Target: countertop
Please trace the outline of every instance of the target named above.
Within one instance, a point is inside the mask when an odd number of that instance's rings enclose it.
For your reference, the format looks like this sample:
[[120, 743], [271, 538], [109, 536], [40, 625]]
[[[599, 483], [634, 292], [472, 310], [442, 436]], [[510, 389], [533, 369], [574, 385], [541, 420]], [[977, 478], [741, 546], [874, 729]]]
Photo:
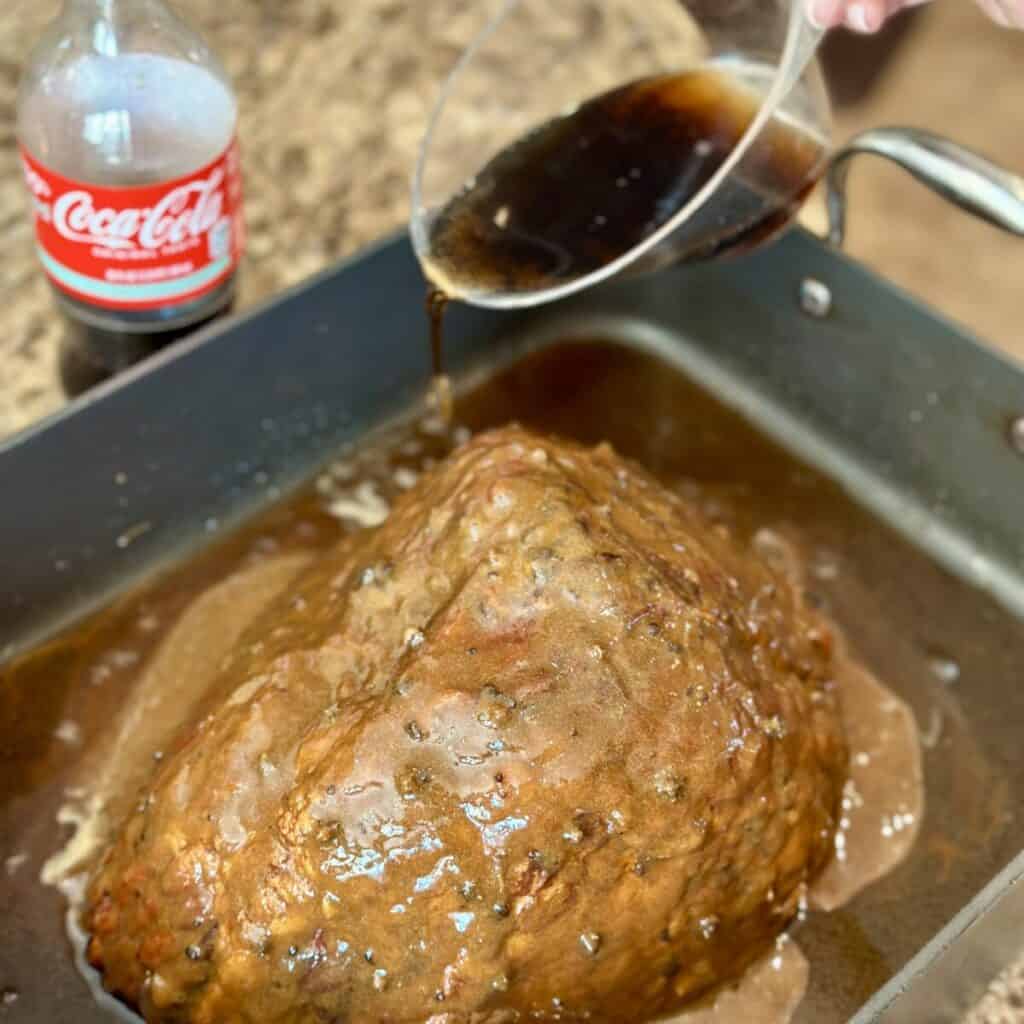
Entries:
[[[438, 83], [494, 5], [492, 0], [436, 0], [427, 4], [395, 0], [177, 0], [175, 7], [207, 36], [233, 77], [239, 95], [249, 243], [240, 296], [243, 308], [303, 278], [403, 223], [408, 215], [408, 175]], [[1024, 329], [1020, 308], [1024, 242], [970, 219], [927, 192], [898, 170], [865, 158], [853, 173], [848, 249], [852, 254], [1006, 353], [1024, 362]], [[977, 148], [1011, 169], [1024, 170], [1024, 134], [1020, 122], [1024, 88], [1024, 34], [996, 30], [965, 0], [940, 0], [924, 13], [906, 50], [868, 101], [837, 116], [836, 137], [841, 140], [866, 127], [901, 122], [931, 128]], [[56, 11], [56, 0], [7, 0], [0, 22], [0, 236], [4, 252], [0, 280], [0, 437], [20, 429], [63, 403], [55, 365], [60, 328], [36, 262], [14, 145], [14, 98], [21, 62], [42, 26]], [[1024, 1023], [1024, 959], [997, 981], [970, 1017], [971, 1024]], [[824, 219], [819, 196], [805, 209], [804, 222], [819, 229]]]
[[[302, 278], [405, 222], [409, 177], [416, 149], [440, 79], [494, 6], [494, 0], [445, 0], [412, 4], [389, 0], [217, 0], [179, 0], [178, 9], [209, 38], [233, 77], [240, 101], [249, 245], [240, 298], [244, 307]], [[848, 251], [1005, 351], [1024, 361], [1024, 334], [1018, 300], [1024, 249], [1020, 241], [965, 216], [911, 181], [902, 171], [863, 158], [853, 172]], [[1019, 130], [1024, 60], [1024, 34], [996, 30], [965, 0], [941, 0], [921, 18], [910, 43], [870, 101], [837, 117], [836, 136], [840, 140], [863, 128], [888, 123], [910, 123], [946, 132], [1013, 168], [1024, 169], [1024, 132]], [[14, 146], [13, 119], [16, 82], [25, 53], [56, 7], [55, 0], [9, 0], [0, 21], [0, 236], [5, 254], [0, 272], [0, 437], [20, 428], [62, 404], [55, 363], [60, 327], [36, 262]], [[809, 202], [804, 221], [821, 225], [820, 200]]]

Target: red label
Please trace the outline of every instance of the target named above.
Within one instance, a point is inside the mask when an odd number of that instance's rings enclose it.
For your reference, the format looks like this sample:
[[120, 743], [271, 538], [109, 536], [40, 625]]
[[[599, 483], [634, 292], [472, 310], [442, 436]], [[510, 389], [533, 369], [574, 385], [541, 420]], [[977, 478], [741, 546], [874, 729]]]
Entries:
[[241, 180], [237, 144], [233, 141], [218, 158], [189, 176], [156, 185], [111, 187], [75, 182], [46, 168], [22, 148], [21, 155], [26, 180], [33, 197], [39, 255], [48, 276], [59, 289], [92, 305], [110, 309], [143, 310], [176, 305], [196, 299], [219, 285], [236, 269], [244, 244]]

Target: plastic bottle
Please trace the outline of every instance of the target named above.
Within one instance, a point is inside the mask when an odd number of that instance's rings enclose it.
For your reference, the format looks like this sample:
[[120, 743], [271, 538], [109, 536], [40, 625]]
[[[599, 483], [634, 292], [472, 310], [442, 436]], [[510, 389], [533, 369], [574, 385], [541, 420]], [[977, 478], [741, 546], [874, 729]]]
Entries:
[[61, 11], [32, 52], [19, 89], [17, 120], [23, 167], [33, 201], [39, 257], [69, 327], [62, 362], [66, 376], [98, 378], [116, 372], [229, 309], [244, 241], [240, 169], [236, 141], [237, 104], [226, 74], [203, 40], [160, 0], [66, 0]]

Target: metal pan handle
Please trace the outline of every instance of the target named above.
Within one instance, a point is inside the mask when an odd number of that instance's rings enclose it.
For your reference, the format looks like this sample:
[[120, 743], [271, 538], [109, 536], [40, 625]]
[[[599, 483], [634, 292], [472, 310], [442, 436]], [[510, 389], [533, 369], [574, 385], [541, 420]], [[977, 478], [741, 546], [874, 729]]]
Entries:
[[859, 134], [834, 154], [826, 177], [829, 229], [828, 240], [834, 246], [841, 247], [845, 236], [848, 178], [853, 156], [865, 153], [887, 158], [905, 169], [921, 182], [966, 211], [1005, 231], [1024, 236], [1024, 179], [997, 166], [973, 151], [927, 131], [911, 128], [879, 128]]

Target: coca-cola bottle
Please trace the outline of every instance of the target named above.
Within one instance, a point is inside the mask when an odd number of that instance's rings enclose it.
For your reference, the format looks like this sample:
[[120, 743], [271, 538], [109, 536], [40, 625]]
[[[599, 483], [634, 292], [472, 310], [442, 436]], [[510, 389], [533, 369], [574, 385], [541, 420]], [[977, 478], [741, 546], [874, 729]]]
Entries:
[[230, 308], [243, 242], [240, 176], [236, 140], [237, 105], [227, 76], [204, 42], [160, 0], [68, 0], [30, 56], [18, 94], [18, 133], [25, 176], [33, 199], [38, 254], [69, 327], [62, 359], [65, 382], [72, 391], [129, 365]]

